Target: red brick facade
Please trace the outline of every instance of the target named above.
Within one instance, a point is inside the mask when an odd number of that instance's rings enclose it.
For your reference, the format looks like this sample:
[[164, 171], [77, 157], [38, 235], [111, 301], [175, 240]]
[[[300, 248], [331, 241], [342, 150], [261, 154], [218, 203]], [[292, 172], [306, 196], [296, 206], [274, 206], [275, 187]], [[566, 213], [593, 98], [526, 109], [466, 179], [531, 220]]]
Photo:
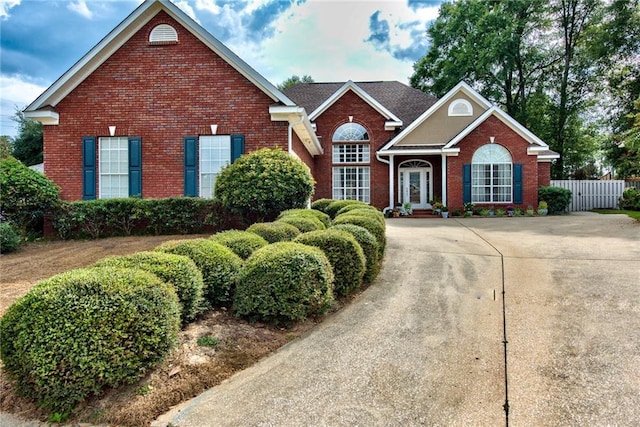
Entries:
[[[82, 198], [82, 137], [87, 136], [109, 136], [108, 126], [116, 126], [116, 136], [142, 137], [142, 194], [145, 199], [184, 195], [183, 152], [183, 137], [211, 134], [210, 124], [218, 124], [218, 134], [245, 134], [245, 152], [264, 147], [278, 147], [288, 150], [288, 122], [272, 122], [268, 111], [273, 100], [165, 13], [161, 11], [56, 106], [61, 122], [54, 126], [44, 126], [44, 143], [45, 174], [61, 187], [63, 200], [77, 200]], [[176, 44], [150, 45], [148, 41], [151, 29], [160, 23], [168, 23], [176, 29], [180, 41]]]

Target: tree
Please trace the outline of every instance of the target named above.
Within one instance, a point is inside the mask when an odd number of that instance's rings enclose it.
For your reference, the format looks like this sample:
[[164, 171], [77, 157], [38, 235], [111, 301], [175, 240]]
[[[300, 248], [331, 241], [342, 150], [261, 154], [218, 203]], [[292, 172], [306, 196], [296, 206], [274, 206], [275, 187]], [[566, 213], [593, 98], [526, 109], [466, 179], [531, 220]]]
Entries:
[[19, 124], [19, 135], [12, 140], [13, 149], [13, 156], [28, 166], [38, 164], [43, 162], [43, 132], [41, 123], [27, 119], [21, 111], [17, 109], [15, 114], [12, 119]]
[[3, 159], [11, 156], [12, 152], [12, 147], [9, 136], [0, 136], [0, 159]]
[[283, 90], [301, 83], [315, 83], [314, 79], [308, 75], [303, 75], [301, 78], [297, 75], [293, 75], [277, 86], [279, 90]]

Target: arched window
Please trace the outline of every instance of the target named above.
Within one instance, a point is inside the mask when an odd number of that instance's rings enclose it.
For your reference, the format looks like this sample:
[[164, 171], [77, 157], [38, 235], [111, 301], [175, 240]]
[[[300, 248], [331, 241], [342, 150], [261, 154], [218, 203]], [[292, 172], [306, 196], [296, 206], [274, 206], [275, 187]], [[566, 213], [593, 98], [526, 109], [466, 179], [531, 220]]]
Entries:
[[369, 137], [368, 133], [362, 125], [355, 123], [350, 122], [342, 125], [334, 132], [332, 140], [333, 142], [362, 141], [368, 141]]
[[156, 43], [160, 44], [164, 43], [177, 42], [178, 40], [178, 35], [175, 29], [171, 25], [165, 24], [160, 24], [153, 28], [149, 36], [149, 43]]
[[333, 143], [333, 165], [332, 171], [333, 185], [332, 199], [350, 199], [359, 200], [369, 203], [371, 198], [370, 191], [370, 151], [369, 136], [367, 130], [360, 124], [350, 122], [342, 125], [335, 131], [332, 138]]
[[451, 102], [448, 109], [448, 116], [473, 116], [473, 108], [470, 102], [464, 99], [456, 99]]
[[512, 202], [513, 174], [512, 158], [508, 150], [499, 144], [487, 144], [477, 149], [472, 158], [471, 177], [472, 175], [471, 190], [472, 202], [477, 203], [507, 203]]

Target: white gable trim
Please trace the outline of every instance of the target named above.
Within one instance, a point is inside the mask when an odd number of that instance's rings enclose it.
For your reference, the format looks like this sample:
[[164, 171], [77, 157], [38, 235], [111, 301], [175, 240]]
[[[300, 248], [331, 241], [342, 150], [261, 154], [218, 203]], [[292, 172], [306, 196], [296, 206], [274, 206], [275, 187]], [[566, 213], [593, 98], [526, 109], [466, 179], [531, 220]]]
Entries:
[[308, 117], [304, 108], [296, 106], [290, 106], [274, 105], [269, 108], [272, 121], [287, 121], [292, 129], [297, 135], [311, 155], [314, 156], [323, 154], [323, 148]]
[[90, 75], [159, 12], [163, 10], [255, 85], [259, 88], [274, 101], [290, 106], [296, 105], [272, 84], [176, 6], [168, 0], [148, 0], [143, 3], [56, 81], [50, 87], [25, 109], [25, 112], [38, 110], [48, 106], [55, 106]]
[[383, 147], [380, 151], [385, 151], [390, 150], [392, 146], [401, 141], [424, 122], [444, 105], [452, 99], [459, 91], [463, 92], [477, 103], [487, 109], [491, 108], [492, 104], [485, 98], [463, 81], [462, 81], [453, 88], [426, 111]]
[[385, 129], [390, 130], [402, 126], [402, 121], [390, 111], [367, 93], [355, 83], [353, 81], [349, 80], [318, 107], [308, 116], [313, 121], [344, 95], [347, 91], [351, 90], [373, 108], [386, 118]]

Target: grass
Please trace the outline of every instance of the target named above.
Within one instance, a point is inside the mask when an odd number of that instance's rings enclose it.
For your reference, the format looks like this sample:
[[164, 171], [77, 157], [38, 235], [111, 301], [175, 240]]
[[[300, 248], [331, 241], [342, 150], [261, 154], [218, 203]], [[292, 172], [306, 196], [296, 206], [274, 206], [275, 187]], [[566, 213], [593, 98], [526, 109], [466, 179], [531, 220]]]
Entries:
[[623, 210], [611, 209], [593, 209], [592, 212], [595, 212], [601, 214], [624, 214], [638, 221], [640, 221], [640, 211]]

